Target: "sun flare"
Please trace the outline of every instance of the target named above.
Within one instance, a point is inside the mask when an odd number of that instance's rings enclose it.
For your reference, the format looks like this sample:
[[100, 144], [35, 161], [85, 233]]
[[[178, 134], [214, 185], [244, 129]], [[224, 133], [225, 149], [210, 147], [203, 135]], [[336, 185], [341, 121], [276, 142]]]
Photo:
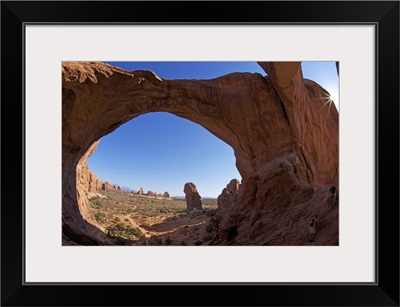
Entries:
[[333, 102], [334, 104], [334, 101], [332, 97], [329, 93], [323, 93], [324, 97], [320, 99], [324, 100], [324, 102], [322, 106], [320, 107], [322, 108], [326, 106], [327, 105], [328, 105], [328, 109], [329, 111]]

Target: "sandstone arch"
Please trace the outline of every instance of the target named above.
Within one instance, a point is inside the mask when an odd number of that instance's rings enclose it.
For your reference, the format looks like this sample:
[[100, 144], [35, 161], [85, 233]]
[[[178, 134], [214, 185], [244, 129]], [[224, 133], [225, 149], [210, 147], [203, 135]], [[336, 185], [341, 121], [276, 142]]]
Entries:
[[289, 191], [284, 191], [294, 198], [309, 191], [322, 188], [326, 185], [337, 184], [338, 178], [338, 114], [335, 108], [322, 108], [325, 90], [317, 84], [302, 77], [300, 63], [259, 63], [267, 72], [269, 76], [247, 73], [235, 73], [210, 80], [163, 80], [150, 71], [127, 71], [101, 63], [77, 62], [63, 62], [62, 67], [62, 106], [63, 234], [65, 241], [82, 241], [99, 244], [106, 239], [101, 231], [87, 223], [90, 219], [84, 204], [78, 204], [80, 189], [77, 183], [77, 171], [85, 165], [86, 159], [95, 148], [98, 140], [124, 123], [142, 114], [150, 112], [166, 111], [198, 123], [231, 146], [234, 150], [237, 168], [243, 179], [238, 204], [219, 218], [221, 229], [228, 229], [232, 223], [238, 226], [236, 243], [240, 243], [240, 236], [246, 232], [243, 225], [254, 226], [254, 217], [271, 194], [270, 186], [274, 176], [288, 181]]

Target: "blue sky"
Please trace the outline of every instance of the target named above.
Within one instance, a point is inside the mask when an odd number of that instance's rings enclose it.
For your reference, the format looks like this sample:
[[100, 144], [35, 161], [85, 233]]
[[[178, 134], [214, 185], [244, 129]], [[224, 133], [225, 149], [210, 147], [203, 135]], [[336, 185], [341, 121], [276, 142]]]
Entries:
[[[184, 195], [183, 190], [185, 182], [195, 182], [202, 197], [217, 197], [229, 181], [234, 178], [242, 179], [235, 166], [235, 159], [232, 148], [205, 129], [199, 125], [190, 121], [165, 112], [155, 112], [142, 115], [124, 124], [110, 134], [101, 138], [98, 148], [88, 160], [90, 170], [94, 172], [101, 179], [123, 187], [127, 187], [137, 190], [142, 187], [146, 191], [150, 190], [162, 193], [168, 191], [171, 196], [177, 196]], [[159, 77], [167, 79], [209, 79], [221, 76], [232, 72], [246, 72], [266, 74], [256, 62], [107, 62], [127, 70], [137, 70], [142, 69], [154, 71]], [[302, 62], [304, 77], [316, 81], [328, 91], [336, 103], [338, 90], [338, 78], [334, 62]]]

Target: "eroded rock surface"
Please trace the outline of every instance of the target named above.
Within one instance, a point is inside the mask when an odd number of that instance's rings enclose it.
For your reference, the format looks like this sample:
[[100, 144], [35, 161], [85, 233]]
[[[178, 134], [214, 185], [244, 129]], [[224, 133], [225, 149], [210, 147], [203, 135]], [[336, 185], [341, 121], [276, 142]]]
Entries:
[[309, 217], [319, 215], [320, 225], [313, 244], [338, 244], [338, 206], [325, 207], [326, 188], [332, 185], [338, 186], [338, 114], [335, 106], [326, 107], [327, 92], [315, 82], [303, 78], [300, 63], [259, 63], [268, 74], [234, 73], [210, 80], [164, 80], [149, 71], [127, 71], [100, 63], [78, 62], [63, 62], [62, 67], [62, 97], [63, 221], [68, 226], [64, 236], [77, 243], [76, 234], [87, 233], [92, 241], [101, 240], [91, 226], [92, 222], [87, 212], [87, 205], [81, 202], [81, 182], [78, 174], [92, 145], [103, 136], [113, 131], [124, 123], [142, 114], [155, 111], [166, 111], [200, 124], [233, 148], [236, 159], [236, 166], [242, 177], [240, 192], [227, 210], [219, 211], [216, 222], [219, 232], [214, 244], [284, 244], [299, 245], [306, 244]]
[[[82, 156], [77, 165], [76, 170], [76, 200], [79, 205], [75, 207], [75, 202], [70, 203], [74, 205], [70, 207], [63, 207], [63, 222], [69, 224], [64, 227], [68, 233], [72, 233], [75, 229], [74, 224], [78, 223], [80, 231], [77, 231], [77, 235], [74, 236], [75, 243], [88, 245], [88, 242], [93, 242], [89, 245], [107, 244], [108, 240], [101, 225], [96, 222], [96, 220], [92, 219], [90, 212], [90, 204], [89, 202], [90, 196], [94, 195], [103, 190], [120, 190], [120, 186], [103, 181], [96, 176], [96, 174], [90, 171], [87, 160], [98, 147], [99, 141], [95, 141], [86, 153]], [[75, 215], [77, 220], [69, 218], [71, 213]], [[79, 206], [80, 217], [75, 211]], [[80, 238], [84, 241], [81, 242], [76, 238]], [[90, 224], [89, 224], [85, 221], [90, 221]], [[65, 191], [63, 191], [63, 198], [64, 196]]]
[[237, 200], [239, 195], [240, 187], [240, 181], [237, 179], [232, 179], [222, 191], [220, 195], [218, 196], [217, 200], [218, 208], [219, 210], [223, 210], [231, 207]]
[[[299, 174], [303, 174], [301, 163], [297, 156], [292, 153], [273, 160], [260, 170], [257, 176], [250, 177], [247, 181], [241, 183], [243, 187], [236, 198], [224, 198], [225, 202], [222, 203], [222, 210], [218, 210], [217, 223], [219, 230], [219, 237], [212, 243], [218, 245], [222, 244], [243, 245], [307, 245], [309, 232], [308, 223], [312, 216], [317, 216], [320, 221], [320, 226], [316, 236], [315, 244], [328, 245], [338, 245], [338, 207], [331, 205], [329, 190], [330, 186], [312, 187]], [[254, 204], [249, 208], [249, 203]]]

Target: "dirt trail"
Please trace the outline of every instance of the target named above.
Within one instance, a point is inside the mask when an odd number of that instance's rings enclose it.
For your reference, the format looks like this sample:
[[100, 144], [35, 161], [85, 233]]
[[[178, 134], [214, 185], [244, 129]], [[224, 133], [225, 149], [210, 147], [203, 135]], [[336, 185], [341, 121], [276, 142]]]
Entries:
[[[197, 245], [202, 245], [211, 240], [213, 236], [210, 234], [213, 232], [211, 227], [212, 223], [212, 218], [203, 214], [198, 216], [193, 217], [189, 215], [177, 217], [175, 216], [163, 216], [157, 219], [152, 219], [150, 224], [148, 220], [147, 222], [149, 226], [143, 227], [143, 221], [139, 226], [145, 234], [145, 238], [134, 243], [134, 245]], [[138, 220], [133, 222], [138, 223]]]
[[120, 245], [209, 245], [215, 234], [215, 230], [213, 226], [213, 222], [216, 208], [216, 203], [211, 202], [204, 204], [204, 211], [186, 212], [186, 205], [185, 201], [179, 200], [165, 200], [152, 198], [134, 197], [128, 193], [111, 191], [105, 191], [103, 196], [90, 199], [92, 206], [91, 210], [94, 217], [97, 221], [99, 227], [109, 234], [114, 243]]

